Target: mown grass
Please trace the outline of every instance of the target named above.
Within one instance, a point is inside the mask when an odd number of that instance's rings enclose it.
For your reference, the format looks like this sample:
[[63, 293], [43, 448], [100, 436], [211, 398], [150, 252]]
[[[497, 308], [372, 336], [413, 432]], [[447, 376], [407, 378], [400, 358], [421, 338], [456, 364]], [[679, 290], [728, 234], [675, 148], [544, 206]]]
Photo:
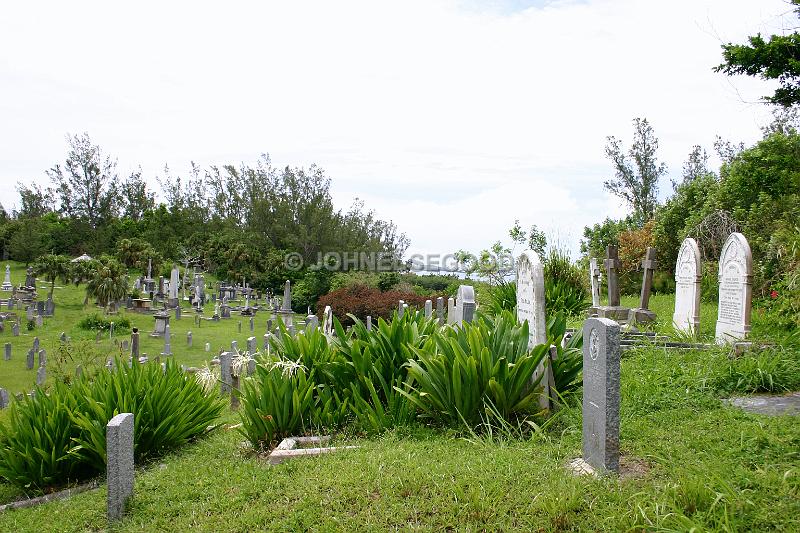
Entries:
[[[597, 479], [571, 476], [564, 465], [581, 452], [581, 414], [577, 402], [561, 411], [549, 429], [524, 439], [507, 438], [502, 435], [476, 438], [467, 431], [420, 427], [390, 431], [371, 439], [346, 434], [337, 436], [337, 444], [356, 444], [361, 448], [271, 467], [241, 447], [242, 436], [233, 430], [219, 430], [207, 438], [137, 470], [135, 495], [126, 518], [115, 528], [121, 531], [191, 530], [204, 531], [378, 531], [404, 529], [468, 531], [489, 530], [546, 531], [685, 531], [689, 529], [723, 531], [800, 531], [800, 425], [796, 416], [769, 417], [747, 414], [720, 401], [729, 391], [720, 388], [720, 380], [734, 363], [723, 349], [700, 351], [670, 351], [648, 348], [626, 352], [622, 367], [621, 445], [623, 456], [640, 464], [640, 476]], [[0, 515], [0, 531], [81, 531], [105, 529], [105, 488], [69, 499]], [[800, 355], [790, 350], [780, 350], [781, 357], [796, 364]], [[235, 415], [227, 414], [226, 421], [236, 422]]]

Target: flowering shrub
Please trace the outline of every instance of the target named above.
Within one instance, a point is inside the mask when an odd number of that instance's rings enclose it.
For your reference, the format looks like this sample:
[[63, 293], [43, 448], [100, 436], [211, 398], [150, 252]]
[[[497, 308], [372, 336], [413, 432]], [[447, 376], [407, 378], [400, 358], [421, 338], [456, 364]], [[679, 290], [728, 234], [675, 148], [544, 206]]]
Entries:
[[345, 327], [353, 324], [352, 319], [347, 314], [351, 314], [364, 321], [369, 314], [375, 321], [379, 318], [390, 319], [392, 312], [397, 311], [399, 299], [411, 306], [423, 310], [426, 299], [432, 299], [435, 307], [436, 296], [421, 296], [411, 292], [391, 291], [382, 292], [377, 288], [361, 285], [352, 285], [332, 292], [320, 298], [317, 305], [317, 311], [320, 318], [325, 307], [329, 304], [334, 314]]

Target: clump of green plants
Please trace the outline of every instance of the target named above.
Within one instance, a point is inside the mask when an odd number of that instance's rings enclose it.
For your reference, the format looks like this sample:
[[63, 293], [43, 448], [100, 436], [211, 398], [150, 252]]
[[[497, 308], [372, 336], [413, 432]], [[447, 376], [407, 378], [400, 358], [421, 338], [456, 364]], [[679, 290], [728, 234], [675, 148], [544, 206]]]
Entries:
[[131, 326], [130, 321], [127, 317], [119, 316], [113, 317], [113, 318], [101, 315], [97, 313], [93, 313], [83, 317], [77, 324], [80, 329], [91, 331], [110, 331], [112, 321], [114, 323], [115, 331], [124, 331], [129, 330]]
[[87, 376], [79, 378], [71, 386], [58, 380], [48, 392], [37, 387], [35, 395], [12, 403], [7, 421], [0, 424], [0, 478], [26, 490], [37, 491], [87, 478], [103, 471], [106, 462], [105, 435], [107, 422], [120, 412], [134, 413], [134, 443], [137, 462], [175, 448], [204, 433], [220, 414], [224, 404], [215, 396], [206, 395], [194, 377], [186, 375], [178, 366], [169, 360], [164, 369], [157, 363], [129, 366], [119, 359], [113, 370], [100, 373], [90, 380]]
[[558, 249], [551, 249], [549, 254], [544, 261], [545, 301], [548, 315], [561, 312], [569, 316], [574, 316], [579, 314], [589, 307], [589, 296], [584, 273], [573, 263], [566, 252]]
[[776, 348], [753, 353], [748, 353], [732, 360], [728, 364], [715, 378], [715, 387], [719, 390], [726, 393], [736, 392], [745, 393], [770, 392], [782, 392], [800, 389], [800, 361], [793, 351]]

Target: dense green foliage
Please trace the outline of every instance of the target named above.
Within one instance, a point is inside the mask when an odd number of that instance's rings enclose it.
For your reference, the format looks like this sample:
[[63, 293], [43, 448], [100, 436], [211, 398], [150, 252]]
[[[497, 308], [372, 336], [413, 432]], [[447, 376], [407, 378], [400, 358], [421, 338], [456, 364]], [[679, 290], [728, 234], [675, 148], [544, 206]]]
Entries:
[[82, 329], [97, 331], [110, 331], [111, 325], [113, 322], [115, 330], [119, 332], [130, 329], [130, 320], [126, 317], [115, 317], [111, 318], [106, 316], [102, 316], [96, 313], [86, 315], [78, 322], [77, 326]]
[[105, 435], [107, 422], [118, 413], [129, 412], [134, 414], [135, 457], [137, 461], [173, 449], [206, 432], [207, 428], [221, 413], [222, 405], [218, 399], [206, 395], [194, 378], [185, 374], [177, 364], [168, 361], [164, 369], [157, 363], [127, 366], [122, 360], [117, 360], [115, 369], [97, 374], [92, 378], [79, 378], [70, 386], [58, 380], [48, 391], [37, 387], [34, 395], [12, 403], [6, 424], [0, 422], [0, 477], [20, 487], [40, 491], [50, 487], [76, 481], [101, 472], [105, 466]]

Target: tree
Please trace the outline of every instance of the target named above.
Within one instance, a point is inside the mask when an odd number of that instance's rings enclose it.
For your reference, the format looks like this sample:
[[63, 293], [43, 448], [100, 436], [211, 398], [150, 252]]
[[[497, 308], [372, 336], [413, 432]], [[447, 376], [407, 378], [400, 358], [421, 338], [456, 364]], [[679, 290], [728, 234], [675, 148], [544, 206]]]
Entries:
[[128, 283], [127, 274], [123, 265], [122, 265], [114, 259], [109, 257], [103, 257], [92, 265], [95, 267], [88, 280], [86, 289], [87, 299], [92, 297], [96, 299], [98, 304], [107, 310], [109, 304], [126, 296], [128, 292]]
[[[771, 35], [767, 41], [759, 34], [748, 38], [748, 44], [736, 44], [730, 43], [722, 45], [724, 62], [713, 69], [717, 72], [721, 72], [727, 75], [739, 75], [758, 76], [765, 80], [778, 80], [779, 86], [771, 96], [765, 96], [766, 101], [786, 107], [800, 103], [800, 35], [796, 31], [787, 35]], [[791, 0], [791, 4], [795, 6], [794, 13], [800, 17], [800, 0]]]
[[120, 186], [120, 194], [123, 206], [123, 216], [137, 222], [143, 219], [145, 213], [152, 210], [155, 205], [155, 193], [147, 191], [147, 183], [142, 177], [141, 169], [130, 175]]
[[709, 157], [706, 151], [700, 145], [695, 145], [690, 152], [686, 161], [683, 166], [682, 178], [682, 182], [672, 181], [673, 189], [675, 192], [681, 184], [687, 184], [709, 174], [714, 174], [708, 168], [708, 163]]
[[44, 277], [46, 281], [51, 282], [51, 287], [49, 293], [51, 299], [54, 291], [55, 282], [60, 279], [66, 283], [70, 282], [70, 261], [68, 257], [61, 255], [47, 254], [38, 258], [33, 265], [33, 269], [37, 276], [40, 275]]
[[604, 182], [604, 187], [611, 193], [625, 201], [633, 210], [634, 219], [641, 225], [654, 216], [657, 203], [658, 180], [666, 171], [666, 165], [657, 161], [656, 154], [658, 147], [658, 141], [647, 119], [635, 118], [633, 122], [634, 128], [634, 139], [626, 157], [623, 150], [621, 141], [612, 136], [607, 137], [606, 156], [614, 163], [615, 177]]
[[522, 229], [517, 218], [514, 225], [509, 231], [509, 235], [515, 243], [526, 245], [528, 249], [534, 250], [543, 261], [545, 257], [545, 250], [547, 246], [547, 240], [545, 234], [534, 223], [528, 233]]
[[96, 229], [100, 223], [114, 217], [117, 213], [118, 179], [116, 172], [116, 162], [108, 156], [104, 157], [99, 146], [93, 145], [87, 133], [67, 137], [70, 149], [63, 168], [57, 164], [47, 172], [53, 186], [52, 192], [59, 200], [59, 211], [65, 216], [86, 220], [92, 229]]
[[32, 182], [29, 186], [18, 182], [17, 189], [20, 196], [21, 204], [20, 209], [14, 214], [19, 218], [41, 217], [51, 211], [51, 200], [48, 194], [38, 185]]

